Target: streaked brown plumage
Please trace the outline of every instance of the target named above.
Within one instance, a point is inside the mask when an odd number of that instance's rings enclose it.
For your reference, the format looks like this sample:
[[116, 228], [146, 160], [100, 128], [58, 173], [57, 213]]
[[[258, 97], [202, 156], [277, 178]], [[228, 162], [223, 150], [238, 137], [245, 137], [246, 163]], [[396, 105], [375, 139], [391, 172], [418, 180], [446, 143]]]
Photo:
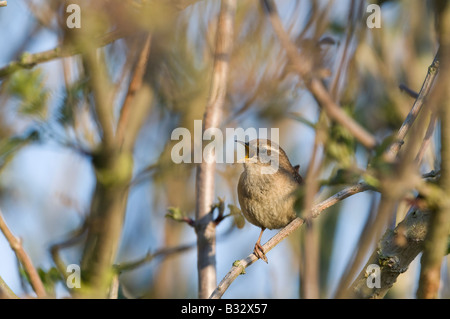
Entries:
[[[278, 229], [284, 227], [297, 217], [296, 216], [294, 205], [297, 199], [296, 192], [303, 184], [303, 180], [296, 168], [292, 166], [284, 150], [275, 143], [269, 140], [256, 139], [247, 143], [243, 143], [246, 147], [246, 158], [244, 161], [244, 170], [240, 177], [238, 185], [238, 197], [242, 212], [246, 219], [251, 223], [261, 228], [261, 232], [258, 240], [255, 245], [254, 252], [256, 256], [268, 262], [260, 243], [261, 237], [265, 229]], [[271, 163], [273, 164], [278, 156], [278, 169], [271, 169]], [[274, 161], [269, 163], [269, 159]]]

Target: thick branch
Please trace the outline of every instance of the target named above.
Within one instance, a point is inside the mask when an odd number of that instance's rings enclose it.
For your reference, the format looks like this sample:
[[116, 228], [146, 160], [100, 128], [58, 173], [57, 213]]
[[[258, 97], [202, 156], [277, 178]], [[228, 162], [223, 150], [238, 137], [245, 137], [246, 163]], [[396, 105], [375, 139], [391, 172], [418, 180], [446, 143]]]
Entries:
[[[222, 296], [234, 280], [248, 267], [259, 259], [253, 254], [252, 254], [243, 259], [235, 262], [230, 270], [210, 296], [210, 299], [220, 299]], [[312, 209], [310, 215], [311, 218], [316, 218], [320, 215], [322, 211], [353, 195], [372, 189], [371, 187], [364, 183], [360, 183], [355, 185], [348, 187], [316, 205]], [[264, 252], [268, 252], [294, 231], [304, 224], [304, 220], [300, 218], [297, 218], [281, 230], [267, 242], [263, 246]]]
[[[209, 213], [213, 204], [214, 195], [215, 155], [212, 150], [204, 154], [204, 160], [198, 167], [196, 177], [196, 220], [195, 225], [197, 236], [198, 259], [197, 263], [198, 271], [199, 298], [207, 298], [215, 288], [216, 284], [215, 249], [215, 224], [211, 214]], [[217, 29], [215, 53], [211, 88], [204, 116], [204, 130], [211, 128], [216, 128], [219, 126], [226, 93], [230, 55], [232, 46], [234, 26], [234, 17], [236, 9], [236, 0], [222, 0]]]
[[416, 125], [416, 130], [412, 131], [410, 139], [411, 143], [407, 144], [404, 153], [397, 159], [399, 151], [403, 144], [402, 142], [405, 137], [410, 131], [420, 112], [427, 97], [429, 97], [430, 90], [439, 66], [438, 53], [429, 69], [420, 93], [411, 110], [398, 132], [397, 139], [388, 149], [384, 154], [385, 160], [391, 162], [398, 159], [397, 169], [393, 171], [391, 176], [384, 179], [382, 195], [379, 206], [377, 217], [372, 221], [368, 220], [365, 227], [366, 231], [361, 234], [357, 252], [346, 268], [346, 272], [341, 278], [336, 295], [337, 298], [344, 298], [352, 294], [348, 289], [355, 276], [360, 269], [359, 267], [365, 259], [372, 245], [374, 238], [379, 239], [383, 229], [392, 218], [392, 214], [395, 209], [396, 203], [404, 196], [404, 190], [416, 186], [412, 172], [417, 170], [417, 161], [413, 161], [415, 153], [414, 141], [418, 140], [421, 131], [420, 127], [425, 125], [425, 119], [422, 117]]
[[441, 44], [440, 48], [442, 60], [440, 74], [435, 88], [433, 92], [433, 101], [436, 101], [439, 107], [438, 111], [441, 121], [441, 175], [438, 184], [443, 195], [437, 204], [437, 209], [433, 213], [430, 220], [430, 226], [425, 243], [424, 250], [421, 260], [421, 269], [417, 297], [422, 298], [437, 298], [438, 294], [440, 279], [440, 273], [442, 260], [447, 251], [448, 240], [447, 239], [450, 233], [450, 200], [448, 196], [450, 192], [450, 97], [448, 90], [448, 84], [450, 80], [450, 33], [449, 29], [450, 25], [450, 7], [446, 2], [442, 2], [447, 9], [443, 8], [440, 12], [438, 33]]
[[[406, 217], [394, 230], [388, 229], [378, 244], [375, 250], [361, 272], [351, 286], [349, 297], [358, 298], [383, 298], [396, 281], [398, 276], [407, 270], [409, 265], [423, 249], [423, 243], [425, 239], [430, 216], [429, 212], [416, 210], [410, 212]], [[375, 265], [379, 267], [379, 271], [372, 274], [370, 265]]]
[[114, 139], [113, 118], [112, 105], [108, 98], [108, 94], [110, 87], [109, 79], [107, 75], [107, 67], [104, 60], [97, 55], [94, 47], [87, 47], [85, 52], [82, 54], [87, 67], [87, 71], [89, 75], [88, 79], [90, 86], [92, 89], [94, 101], [96, 118], [98, 123], [99, 129], [102, 133], [102, 146], [109, 151], [109, 150], [113, 148]]

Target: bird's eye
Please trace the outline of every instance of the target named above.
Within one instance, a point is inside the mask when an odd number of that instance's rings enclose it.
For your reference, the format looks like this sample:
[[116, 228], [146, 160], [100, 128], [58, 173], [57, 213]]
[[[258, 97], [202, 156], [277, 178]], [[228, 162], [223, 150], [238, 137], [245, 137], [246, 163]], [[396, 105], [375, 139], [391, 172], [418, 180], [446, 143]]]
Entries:
[[262, 146], [258, 147], [258, 157], [259, 161], [263, 163], [267, 163], [270, 162], [270, 156], [271, 154], [270, 149], [266, 148], [268, 147], [264, 145], [265, 146]]

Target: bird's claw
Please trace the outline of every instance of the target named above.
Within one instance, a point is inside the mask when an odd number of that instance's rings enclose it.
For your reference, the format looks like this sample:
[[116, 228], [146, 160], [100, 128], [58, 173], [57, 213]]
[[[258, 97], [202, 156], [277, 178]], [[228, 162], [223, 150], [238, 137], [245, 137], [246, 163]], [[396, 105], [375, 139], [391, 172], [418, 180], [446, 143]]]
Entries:
[[260, 243], [256, 243], [253, 251], [256, 257], [263, 260], [264, 262], [268, 263], [268, 260], [264, 252], [264, 250], [261, 244]]

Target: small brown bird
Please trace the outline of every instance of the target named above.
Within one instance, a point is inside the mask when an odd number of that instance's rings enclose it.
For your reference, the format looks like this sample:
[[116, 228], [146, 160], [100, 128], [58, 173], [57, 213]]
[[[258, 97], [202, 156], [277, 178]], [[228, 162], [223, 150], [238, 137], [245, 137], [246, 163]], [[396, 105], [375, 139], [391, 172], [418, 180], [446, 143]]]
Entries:
[[246, 152], [245, 158], [237, 162], [244, 163], [244, 170], [240, 177], [238, 185], [238, 197], [242, 212], [246, 219], [251, 223], [261, 228], [260, 234], [254, 248], [254, 254], [259, 258], [263, 259], [267, 263], [268, 261], [260, 242], [263, 233], [266, 228], [271, 229], [278, 229], [284, 227], [297, 217], [294, 207], [297, 199], [297, 192], [304, 182], [298, 171], [298, 166], [294, 167], [291, 164], [284, 150], [275, 143], [269, 140], [261, 139], [255, 139], [247, 143], [237, 141], [245, 146]]

